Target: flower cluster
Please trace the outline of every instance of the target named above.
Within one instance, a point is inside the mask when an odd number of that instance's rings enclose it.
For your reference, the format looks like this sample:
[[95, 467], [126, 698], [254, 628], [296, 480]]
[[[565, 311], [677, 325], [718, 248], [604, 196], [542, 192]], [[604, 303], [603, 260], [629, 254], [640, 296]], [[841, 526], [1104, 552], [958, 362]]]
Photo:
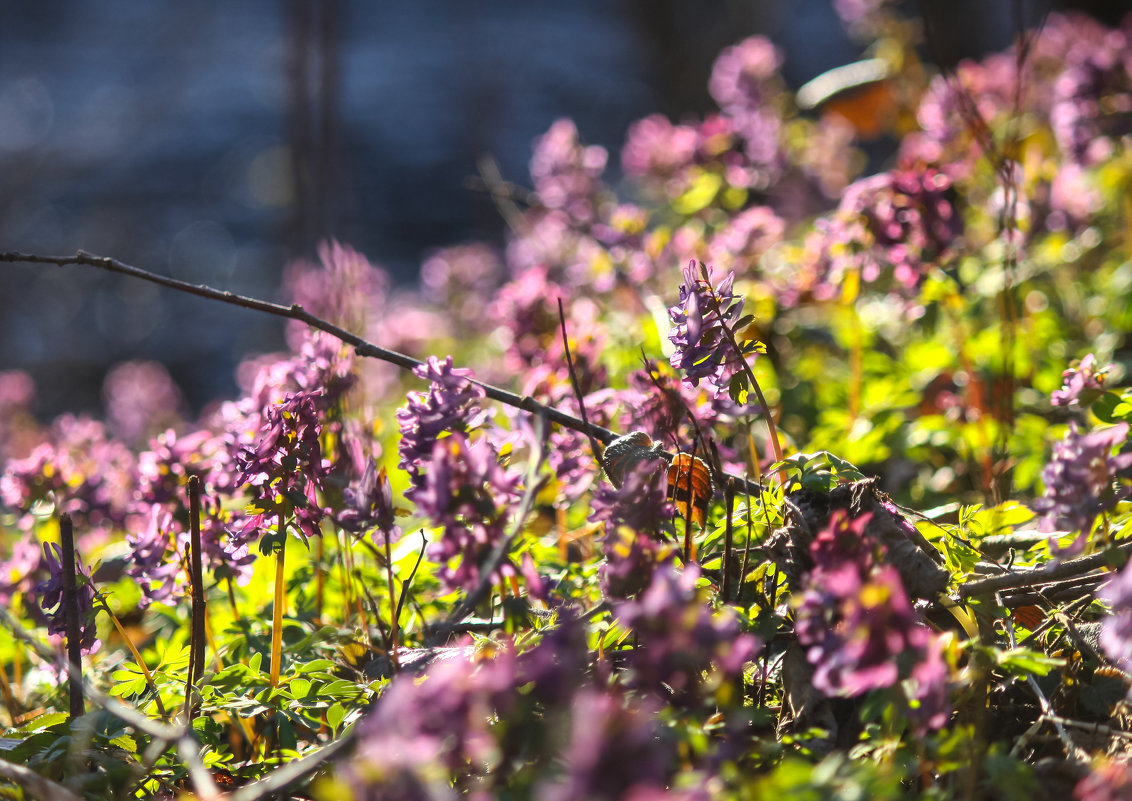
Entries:
[[[102, 532], [123, 524], [130, 502], [134, 456], [124, 444], [108, 437], [103, 423], [88, 418], [65, 414], [56, 419], [46, 441], [36, 446], [26, 457], [9, 461], [0, 477], [0, 502], [13, 509], [28, 513], [54, 508], [56, 512], [68, 512], [74, 517], [77, 530], [88, 536], [93, 528]], [[33, 515], [27, 513], [19, 523], [27, 530], [33, 523]]]
[[31, 415], [35, 399], [35, 385], [30, 375], [25, 372], [17, 370], [0, 370], [0, 461], [17, 458], [25, 455], [35, 443], [35, 430], [34, 421]]
[[622, 525], [634, 531], [654, 536], [659, 535], [674, 515], [674, 508], [666, 499], [667, 487], [664, 459], [658, 454], [647, 453], [646, 458], [629, 466], [617, 487], [603, 483], [595, 488], [591, 505], [591, 521], [604, 523], [607, 533], [611, 533]]
[[1102, 759], [1092, 765], [1088, 774], [1074, 787], [1073, 798], [1077, 801], [1124, 801], [1132, 796], [1132, 765], [1125, 759], [1119, 758]]
[[693, 564], [681, 571], [671, 564], [655, 572], [649, 586], [638, 598], [621, 602], [614, 608], [618, 618], [635, 633], [637, 645], [631, 656], [632, 686], [682, 704], [689, 704], [702, 699], [703, 693], [712, 686], [705, 683], [705, 673], [714, 667], [713, 681], [733, 680], [741, 676], [744, 663], [752, 659], [760, 646], [758, 639], [741, 631], [737, 620], [727, 612], [714, 612], [704, 596], [696, 587], [701, 572]]
[[577, 799], [592, 799], [596, 801], [617, 801], [621, 799], [680, 798], [680, 793], [668, 794], [666, 786], [674, 744], [663, 738], [654, 705], [647, 703], [629, 704], [617, 694], [588, 688], [580, 691], [574, 698], [571, 710], [571, 728], [562, 758], [563, 776], [545, 780], [536, 790], [536, 797], [550, 801], [573, 801]]
[[120, 438], [132, 443], [144, 442], [145, 438], [181, 421], [182, 396], [165, 367], [158, 362], [127, 362], [116, 367], [108, 373], [103, 385], [103, 396], [110, 428]]
[[668, 338], [676, 348], [670, 360], [673, 368], [684, 373], [685, 380], [694, 386], [704, 379], [718, 394], [727, 387], [732, 376], [741, 369], [746, 355], [737, 348], [737, 330], [744, 301], [733, 292], [734, 274], [730, 273], [716, 285], [709, 267], [692, 261], [683, 270], [684, 280], [679, 289], [679, 302], [668, 310], [673, 327]]
[[420, 271], [421, 291], [426, 300], [452, 317], [468, 332], [475, 332], [486, 316], [488, 301], [502, 281], [502, 265], [497, 251], [483, 244], [469, 244], [445, 248], [432, 253], [422, 262]]
[[[405, 674], [395, 681], [382, 696], [374, 714], [360, 724], [358, 753], [350, 764], [351, 782], [377, 793], [366, 798], [434, 797], [424, 789], [433, 782], [447, 783], [449, 775], [455, 776], [458, 785], [467, 788], [477, 775], [489, 770], [500, 759], [497, 742], [490, 724], [495, 715], [505, 713], [513, 703], [515, 683], [515, 654], [508, 648], [494, 658], [470, 662], [466, 648], [458, 648], [457, 653], [433, 664], [423, 682]], [[406, 794], [398, 796], [389, 794], [393, 789]]]
[[[63, 604], [64, 582], [62, 559], [63, 555], [60, 546], [54, 543], [44, 543], [43, 548], [44, 563], [49, 573], [49, 579], [35, 588], [41, 609], [47, 616], [48, 630], [52, 635], [66, 636], [66, 617]], [[95, 591], [88, 569], [82, 565], [76, 552], [75, 556], [76, 582], [76, 598], [80, 630], [81, 651], [89, 654], [98, 651], [102, 643], [98, 640], [94, 606]]]
[[924, 727], [937, 728], [946, 721], [946, 670], [936, 639], [920, 620], [911, 605], [897, 569], [878, 563], [879, 548], [866, 540], [867, 514], [852, 520], [842, 511], [835, 511], [827, 527], [814, 540], [811, 549], [815, 564], [795, 602], [795, 633], [815, 671], [812, 684], [826, 695], [857, 696], [869, 691], [892, 687], [909, 678], [913, 687], [913, 715]]
[[433, 457], [435, 444], [445, 433], [467, 433], [481, 424], [486, 416], [477, 403], [486, 396], [483, 388], [471, 381], [472, 371], [454, 367], [451, 355], [442, 361], [431, 355], [426, 363], [414, 369], [414, 375], [431, 382], [428, 392], [409, 392], [407, 405], [396, 412], [401, 435], [399, 466], [410, 474], [416, 486], [421, 484], [420, 466]]
[[1088, 354], [1078, 362], [1073, 364], [1063, 372], [1063, 386], [1051, 394], [1051, 404], [1055, 406], [1080, 407], [1082, 396], [1094, 395], [1103, 388], [1104, 382], [1111, 365], [1104, 367], [1098, 367], [1094, 354]]
[[777, 174], [781, 156], [778, 141], [782, 122], [780, 113], [774, 104], [781, 89], [777, 72], [782, 62], [782, 54], [769, 40], [761, 36], [754, 36], [736, 45], [724, 49], [715, 62], [709, 81], [709, 91], [720, 107], [732, 120], [738, 133], [745, 142], [745, 154], [758, 171], [752, 185], [764, 184]]
[[337, 514], [337, 522], [345, 530], [356, 533], [372, 529], [374, 541], [381, 543], [387, 542], [391, 544], [401, 537], [401, 528], [396, 524], [390, 483], [384, 468], [378, 468], [376, 462], [371, 458], [366, 461], [361, 475], [343, 491], [344, 508]]
[[1129, 70], [1127, 53], [1132, 45], [1125, 30], [1119, 29], [1099, 32], [1097, 36], [1077, 41], [1066, 55], [1064, 69], [1053, 84], [1050, 123], [1062, 151], [1069, 159], [1087, 166], [1095, 165], [1109, 157], [1120, 138], [1132, 132], [1132, 74]]
[[[480, 581], [482, 569], [492, 553], [504, 538], [508, 507], [517, 499], [520, 477], [504, 469], [495, 451], [486, 439], [471, 441], [462, 434], [454, 433], [435, 441], [429, 459], [420, 464], [425, 468], [416, 485], [406, 492], [406, 497], [415, 503], [421, 514], [443, 529], [442, 537], [430, 548], [430, 556], [441, 565], [440, 576], [448, 587], [471, 589]], [[514, 573], [514, 567], [504, 558], [496, 569], [495, 580]], [[459, 565], [454, 568], [447, 563], [455, 557], [460, 557]]]
[[1129, 425], [1125, 422], [1109, 428], [1082, 434], [1075, 421], [1071, 421], [1065, 437], [1054, 446], [1052, 457], [1041, 474], [1045, 489], [1044, 496], [1033, 501], [1032, 508], [1041, 514], [1040, 528], [1044, 531], [1082, 532], [1076, 545], [1083, 545], [1085, 535], [1090, 532], [1098, 515], [1113, 508], [1118, 501], [1130, 494], [1127, 487], [1113, 487], [1117, 473], [1132, 465], [1132, 453], [1112, 454], [1113, 449], [1123, 444], [1128, 437]]
[[[319, 265], [313, 265], [303, 261], [296, 262], [285, 272], [284, 281], [290, 300], [312, 314], [352, 331], [360, 333], [366, 330], [367, 315], [380, 307], [392, 281], [387, 273], [369, 263], [367, 259], [353, 249], [333, 241], [326, 241], [318, 247]], [[305, 336], [308, 327], [304, 324], [296, 322], [289, 328], [289, 339]]]
[[258, 497], [248, 508], [254, 512], [241, 528], [244, 540], [256, 532], [263, 532], [276, 520], [281, 528], [285, 520], [289, 520], [304, 539], [321, 534], [319, 524], [324, 514], [317, 495], [330, 464], [323, 460], [321, 442], [322, 425], [315, 400], [323, 393], [319, 392], [296, 392], [266, 410], [265, 421], [254, 446], [240, 453], [238, 483], [255, 488]]
[[1099, 641], [1105, 653], [1124, 671], [1132, 673], [1132, 571], [1126, 567], [1097, 592], [1097, 597], [1107, 602], [1110, 608], [1109, 614], [1103, 620]]
[[608, 157], [605, 149], [598, 146], [582, 146], [578, 140], [578, 132], [572, 120], [560, 119], [553, 123], [547, 133], [537, 140], [530, 165], [531, 176], [540, 201], [549, 209], [564, 210], [574, 221], [589, 222], [595, 218], [595, 200], [602, 189], [601, 179]]
[[961, 218], [953, 203], [950, 177], [936, 167], [903, 169], [863, 179], [848, 187], [835, 214], [818, 222], [818, 230], [822, 238], [821, 257], [826, 281], [833, 286], [840, 285], [847, 275], [855, 275], [863, 282], [873, 284], [887, 278], [897, 293], [907, 295], [917, 289], [931, 266], [946, 264], [954, 257], [963, 228]]

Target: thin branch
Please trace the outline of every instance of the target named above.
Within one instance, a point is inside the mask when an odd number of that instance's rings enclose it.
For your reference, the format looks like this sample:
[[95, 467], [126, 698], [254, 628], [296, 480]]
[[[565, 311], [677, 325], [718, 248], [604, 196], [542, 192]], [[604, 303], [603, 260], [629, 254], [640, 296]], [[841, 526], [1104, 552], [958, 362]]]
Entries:
[[988, 595], [1001, 590], [1032, 587], [1062, 579], [1080, 575], [1101, 567], [1114, 566], [1119, 561], [1126, 560], [1132, 553], [1132, 542], [1127, 542], [1117, 546], [1094, 554], [1028, 571], [1008, 573], [978, 580], [966, 582], [959, 587], [959, 596], [965, 599], [980, 595]]
[[193, 688], [201, 680], [204, 671], [206, 639], [205, 635], [206, 605], [203, 581], [202, 548], [200, 524], [201, 504], [201, 483], [198, 476], [191, 475], [188, 482], [188, 491], [190, 503], [190, 544], [191, 602], [190, 659], [188, 668], [185, 704], [186, 718], [190, 724], [198, 710], [198, 704], [192, 703]]
[[9, 762], [0, 758], [0, 777], [13, 782], [29, 796], [40, 801], [82, 801], [81, 797], [77, 795], [67, 788], [42, 776], [29, 768]]
[[[382, 360], [408, 370], [421, 366], [422, 362], [409, 356], [378, 346], [326, 320], [311, 314], [297, 304], [287, 306], [183, 281], [149, 272], [112, 258], [94, 255], [80, 250], [73, 256], [47, 256], [17, 252], [0, 252], [0, 263], [48, 264], [58, 266], [90, 266], [125, 275], [200, 297], [298, 321], [329, 334], [354, 348], [359, 356]], [[484, 389], [487, 398], [532, 414], [545, 416], [549, 421], [594, 437], [603, 444], [607, 444], [620, 435], [616, 432], [593, 424], [588, 425], [578, 418], [541, 403], [529, 396], [520, 395], [474, 379], [469, 380]], [[739, 492], [749, 492], [757, 485], [740, 476], [725, 473], [723, 479]]]
[[287, 763], [275, 770], [267, 777], [241, 788], [229, 796], [229, 801], [259, 801], [273, 795], [278, 794], [317, 771], [353, 744], [356, 730], [352, 729], [340, 738], [330, 743], [318, 751], [293, 762]]
[[602, 468], [602, 453], [594, 436], [589, 432], [590, 428], [583, 395], [569, 345], [563, 301], [559, 296], [557, 302], [563, 347], [571, 382], [579, 407], [579, 412], [590, 443], [592, 455], [600, 471]]
[[[380, 347], [342, 328], [309, 313], [297, 304], [287, 306], [158, 275], [111, 258], [98, 256], [80, 250], [72, 257], [54, 257], [14, 252], [0, 252], [0, 262], [91, 266], [136, 278], [207, 299], [226, 303], [298, 321], [325, 332], [354, 347], [358, 355], [377, 359], [411, 370], [424, 364], [418, 360], [400, 353]], [[532, 413], [547, 415], [548, 420], [583, 433], [590, 433], [605, 444], [617, 437], [616, 432], [597, 426], [586, 427], [581, 420], [540, 403], [529, 396], [524, 396], [472, 379], [473, 383], [483, 387], [488, 398]]]

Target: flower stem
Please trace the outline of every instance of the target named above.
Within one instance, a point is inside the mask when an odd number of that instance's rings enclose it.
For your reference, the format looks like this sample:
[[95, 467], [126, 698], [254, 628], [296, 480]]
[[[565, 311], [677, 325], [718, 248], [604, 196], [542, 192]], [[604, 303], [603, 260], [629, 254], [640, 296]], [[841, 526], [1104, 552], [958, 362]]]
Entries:
[[84, 695], [82, 681], [82, 674], [80, 628], [76, 581], [76, 562], [72, 520], [69, 514], [63, 513], [59, 519], [63, 586], [62, 602], [65, 619], [67, 650], [67, 657], [71, 668], [69, 672], [69, 711], [72, 718], [81, 716], [84, 712]]
[[[726, 335], [733, 352], [737, 355], [749, 380], [750, 384], [763, 411], [763, 416], [768, 426], [771, 446], [775, 462], [781, 462], [783, 458], [783, 453], [778, 432], [771, 411], [759, 384], [752, 369], [739, 345], [734, 332], [725, 319], [721, 312], [722, 306], [722, 300], [716, 293], [715, 288], [708, 279], [708, 275], [704, 267], [704, 280], [712, 299], [721, 328]], [[779, 470], [778, 475], [780, 483], [785, 483], [787, 479], [783, 473]]]
[[189, 476], [188, 489], [190, 504], [190, 547], [189, 561], [191, 581], [191, 606], [190, 659], [187, 680], [185, 703], [186, 720], [191, 722], [197, 711], [197, 705], [192, 703], [192, 689], [202, 678], [205, 660], [206, 640], [205, 632], [206, 614], [206, 604], [203, 583], [202, 549], [200, 525], [200, 500], [201, 488], [199, 476]]
[[154, 693], [157, 708], [162, 718], [166, 718], [168, 714], [164, 706], [151, 674], [143, 658], [122, 624], [107, 602], [105, 596], [95, 589], [94, 595], [95, 599], [107, 614], [119, 635], [130, 652], [143, 675], [148, 690]]
[[385, 532], [384, 541], [384, 549], [390, 609], [391, 616], [389, 654], [392, 667], [394, 673], [399, 672], [398, 648], [399, 622], [399, 605], [395, 599], [394, 578], [394, 572], [391, 551], [390, 536]]
[[279, 539], [276, 555], [276, 565], [272, 629], [270, 684], [273, 688], [279, 685], [282, 648], [282, 626], [285, 598], [285, 584], [284, 580], [285, 558], [286, 532], [284, 520], [280, 515], [278, 527]]

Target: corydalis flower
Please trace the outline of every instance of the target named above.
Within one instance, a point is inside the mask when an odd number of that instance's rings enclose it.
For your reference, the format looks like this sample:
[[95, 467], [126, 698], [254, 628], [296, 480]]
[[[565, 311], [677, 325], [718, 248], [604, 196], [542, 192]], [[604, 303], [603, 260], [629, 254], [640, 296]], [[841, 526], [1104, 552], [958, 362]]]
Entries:
[[266, 410], [264, 424], [254, 445], [240, 453], [238, 483], [251, 485], [259, 496], [249, 508], [256, 512], [244, 525], [243, 534], [263, 530], [271, 518], [282, 520], [293, 513], [293, 523], [304, 537], [320, 535], [319, 522], [324, 514], [316, 495], [330, 466], [323, 460], [320, 439], [322, 425], [316, 407], [316, 398], [321, 392], [297, 392]]
[[1099, 641], [1104, 651], [1122, 670], [1132, 673], [1132, 571], [1127, 566], [1097, 592], [1097, 596], [1109, 604], [1110, 612], [1103, 620]]
[[[416, 504], [421, 513], [443, 528], [442, 536], [430, 549], [431, 556], [443, 565], [439, 574], [448, 588], [472, 589], [479, 582], [482, 568], [504, 536], [508, 507], [517, 497], [520, 478], [509, 473], [500, 465], [497, 454], [486, 440], [469, 441], [463, 434], [455, 434], [436, 441], [418, 484], [407, 491], [406, 496]], [[496, 570], [495, 580], [515, 574], [514, 566], [505, 558]], [[461, 557], [457, 567], [453, 568], [447, 562], [457, 556]]]
[[371, 457], [367, 462], [361, 476], [344, 490], [343, 497], [345, 507], [338, 515], [338, 523], [346, 530], [355, 533], [373, 529], [373, 538], [379, 545], [387, 541], [391, 544], [401, 537], [401, 529], [396, 524], [390, 483], [384, 468], [379, 469]]
[[[49, 579], [35, 588], [39, 598], [39, 603], [48, 620], [48, 629], [51, 634], [62, 636], [66, 635], [66, 619], [63, 601], [64, 580], [61, 547], [55, 543], [45, 543], [43, 547], [44, 564], [49, 572]], [[80, 630], [80, 643], [83, 653], [93, 653], [100, 648], [94, 612], [94, 589], [89, 572], [81, 563], [76, 551], [75, 556], [76, 582], [76, 598]]]
[[781, 52], [765, 36], [754, 36], [722, 51], [714, 63], [708, 86], [709, 91], [720, 107], [732, 119], [735, 128], [746, 143], [746, 157], [765, 174], [761, 183], [776, 175], [780, 158], [779, 133], [782, 123], [780, 114], [774, 103], [782, 88], [777, 72], [782, 62]]
[[1114, 487], [1114, 481], [1118, 472], [1132, 466], [1132, 453], [1112, 455], [1112, 450], [1126, 441], [1130, 425], [1124, 422], [1109, 428], [1081, 434], [1075, 421], [1071, 421], [1066, 437], [1054, 446], [1052, 459], [1041, 473], [1046, 495], [1033, 501], [1032, 508], [1041, 514], [1040, 529], [1046, 532], [1061, 531], [1082, 532], [1075, 547], [1082, 545], [1085, 537], [1091, 530], [1098, 515], [1113, 508], [1117, 502], [1129, 494], [1128, 486]]
[[[48, 442], [40, 443], [26, 458], [10, 461], [0, 476], [0, 503], [27, 513], [39, 501], [49, 501], [60, 511], [66, 511], [74, 517], [77, 527], [84, 529], [92, 527], [105, 528], [123, 523], [127, 509], [135, 457], [124, 444], [108, 438], [103, 424], [89, 418], [65, 414], [54, 421]], [[20, 521], [21, 527], [30, 527], [33, 518], [26, 516]]]
[[827, 528], [818, 534], [810, 549], [816, 563], [795, 603], [795, 633], [814, 669], [813, 685], [827, 695], [853, 697], [866, 692], [891, 687], [908, 678], [914, 703], [910, 716], [925, 728], [938, 728], [946, 721], [947, 707], [946, 689], [947, 673], [938, 642], [920, 620], [911, 605], [898, 571], [890, 565], [877, 564], [883, 551], [867, 541], [866, 529], [870, 516], [866, 514], [852, 520], [841, 510], [832, 514]]
[[1101, 368], [1097, 366], [1096, 357], [1092, 354], [1088, 354], [1077, 363], [1071, 366], [1063, 372], [1063, 386], [1051, 394], [1051, 405], [1058, 406], [1079, 407], [1083, 392], [1087, 396], [1091, 393], [1103, 389], [1103, 384], [1111, 365]]
[[144, 442], [144, 438], [180, 421], [182, 395], [166, 368], [161, 363], [150, 361], [122, 363], [108, 373], [103, 384], [102, 392], [110, 427], [120, 437], [130, 442]]
[[718, 392], [727, 386], [731, 376], [742, 369], [745, 355], [736, 349], [735, 330], [747, 321], [740, 318], [744, 300], [733, 293], [734, 273], [729, 273], [718, 285], [714, 285], [711, 271], [704, 264], [691, 261], [683, 271], [684, 281], [679, 288], [679, 302], [668, 309], [673, 328], [668, 337], [676, 348], [670, 360], [673, 368], [684, 373], [685, 380], [696, 387], [700, 380], [706, 380]]
[[668, 796], [665, 790], [674, 752], [674, 743], [664, 736], [655, 705], [649, 702], [630, 704], [619, 694], [586, 687], [573, 698], [571, 713], [571, 732], [562, 757], [563, 776], [537, 786], [535, 797], [548, 801], [615, 801], [619, 799], [648, 798], [652, 794]]
[[651, 451], [644, 451], [645, 457], [642, 461], [632, 464], [621, 478], [621, 487], [603, 484], [594, 490], [590, 520], [604, 523], [609, 533], [621, 525], [638, 532], [656, 536], [673, 517], [675, 508], [667, 500], [667, 484], [664, 459], [658, 455], [651, 455]]
[[1074, 787], [1073, 798], [1077, 801], [1125, 801], [1132, 796], [1132, 765], [1124, 758], [1117, 757], [1102, 759], [1092, 765], [1087, 775]]
[[836, 284], [846, 275], [856, 273], [864, 283], [877, 283], [888, 276], [899, 293], [910, 293], [919, 287], [930, 265], [947, 263], [953, 257], [963, 223], [952, 202], [951, 179], [937, 168], [929, 167], [922, 169], [902, 169], [861, 179], [847, 189], [835, 215], [818, 221], [817, 229], [823, 237], [821, 259], [829, 281]]
[[541, 201], [547, 208], [565, 210], [575, 221], [590, 222], [594, 219], [596, 198], [603, 188], [600, 179], [607, 163], [607, 151], [599, 146], [584, 146], [579, 143], [577, 129], [573, 121], [564, 118], [555, 121], [547, 132], [536, 141], [530, 169], [535, 189]]
[[448, 648], [450, 655], [433, 663], [423, 681], [405, 672], [395, 678], [377, 703], [374, 712], [359, 723], [357, 753], [338, 771], [341, 781], [355, 790], [354, 798], [377, 799], [424, 799], [455, 798], [450, 782], [466, 791], [470, 783], [485, 773], [499, 769], [500, 750], [492, 720], [505, 719], [518, 698], [516, 687], [516, 660], [513, 648], [503, 648], [495, 659], [471, 660], [471, 647]]
[[737, 619], [728, 611], [715, 612], [695, 587], [701, 572], [694, 564], [680, 571], [672, 564], [656, 572], [650, 585], [637, 599], [621, 603], [616, 609], [617, 618], [636, 633], [637, 645], [630, 659], [633, 686], [683, 704], [691, 703], [712, 685], [705, 682], [705, 672], [714, 666], [717, 679], [734, 679], [742, 675], [743, 664], [753, 656], [759, 645], [757, 638], [741, 632]]
[[446, 433], [467, 433], [482, 423], [486, 416], [477, 403], [486, 396], [484, 389], [471, 381], [473, 371], [454, 367], [450, 354], [443, 362], [431, 355], [425, 364], [414, 368], [414, 375], [431, 382], [428, 392], [409, 392], [407, 406], [395, 412], [401, 434], [399, 466], [411, 475], [415, 487], [421, 485], [420, 470], [421, 463], [433, 457], [434, 444]]

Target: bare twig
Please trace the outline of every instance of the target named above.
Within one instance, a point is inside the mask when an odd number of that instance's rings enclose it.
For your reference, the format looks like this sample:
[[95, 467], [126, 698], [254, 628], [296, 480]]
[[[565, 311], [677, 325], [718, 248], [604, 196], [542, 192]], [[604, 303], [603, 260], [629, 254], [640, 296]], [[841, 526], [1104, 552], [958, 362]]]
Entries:
[[[189, 294], [298, 321], [329, 334], [354, 348], [359, 356], [378, 359], [411, 371], [424, 363], [411, 357], [376, 345], [326, 320], [311, 314], [297, 304], [286, 306], [159, 275], [133, 266], [112, 258], [94, 255], [80, 250], [73, 256], [48, 256], [15, 252], [0, 252], [0, 263], [49, 264], [59, 266], [84, 265], [98, 268], [154, 283]], [[593, 424], [586, 424], [580, 419], [539, 402], [532, 397], [517, 394], [475, 379], [468, 379], [482, 388], [490, 399], [535, 415], [544, 415], [549, 421], [594, 437], [603, 444], [607, 444], [620, 435], [616, 432]], [[749, 492], [758, 485], [742, 477], [724, 473], [723, 479], [739, 492]]]
[[592, 455], [599, 469], [602, 470], [602, 452], [595, 437], [591, 433], [583, 395], [569, 345], [564, 308], [562, 300], [560, 296], [557, 300], [563, 347], [572, 386], [579, 408], [579, 412], [590, 443]]
[[0, 759], [0, 777], [16, 783], [27, 795], [40, 801], [82, 801], [81, 797], [65, 787], [42, 776], [29, 768]]
[[283, 765], [264, 778], [241, 788], [229, 796], [230, 801], [259, 801], [273, 795], [278, 794], [317, 771], [353, 744], [356, 730], [352, 729], [340, 738], [328, 744], [318, 751], [295, 761]]
[[969, 598], [980, 595], [988, 595], [1001, 590], [1037, 586], [1057, 580], [1081, 575], [1095, 569], [1113, 565], [1128, 558], [1132, 553], [1132, 542], [1127, 542], [1094, 554], [1046, 566], [1038, 569], [1020, 572], [1012, 572], [979, 580], [966, 582], [959, 587], [960, 598]]
[[[377, 346], [350, 332], [310, 313], [297, 304], [287, 306], [187, 282], [149, 272], [108, 257], [97, 256], [80, 250], [73, 256], [56, 257], [14, 252], [0, 253], [0, 262], [92, 266], [154, 283], [189, 294], [298, 321], [325, 332], [354, 347], [359, 356], [379, 359], [409, 370], [422, 365], [420, 361], [400, 353]], [[591, 434], [605, 444], [617, 437], [617, 433], [598, 426], [585, 427], [581, 420], [540, 403], [529, 396], [522, 396], [471, 378], [471, 381], [484, 389], [488, 398], [536, 414], [545, 414], [550, 421], [581, 432]]]

